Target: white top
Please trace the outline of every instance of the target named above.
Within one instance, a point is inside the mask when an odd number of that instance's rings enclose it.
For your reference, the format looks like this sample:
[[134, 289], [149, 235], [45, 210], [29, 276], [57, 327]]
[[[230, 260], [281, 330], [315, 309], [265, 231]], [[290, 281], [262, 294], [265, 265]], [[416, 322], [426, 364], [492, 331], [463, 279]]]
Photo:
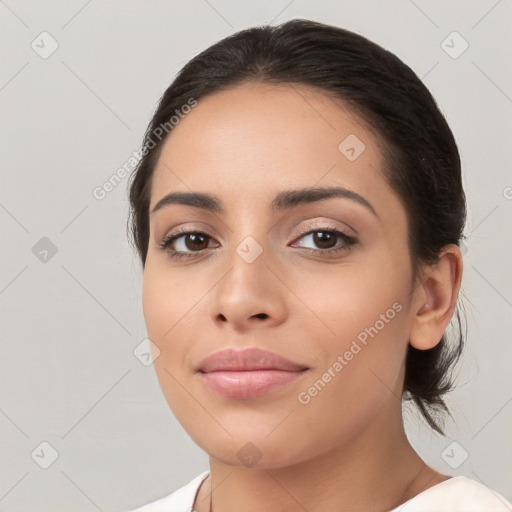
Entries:
[[[502, 495], [474, 480], [461, 476], [456, 476], [433, 486], [388, 512], [508, 512], [512, 511], [512, 505]], [[139, 508], [127, 512], [192, 512], [195, 498], [201, 484], [209, 474], [209, 470], [196, 477], [187, 484], [169, 495]]]

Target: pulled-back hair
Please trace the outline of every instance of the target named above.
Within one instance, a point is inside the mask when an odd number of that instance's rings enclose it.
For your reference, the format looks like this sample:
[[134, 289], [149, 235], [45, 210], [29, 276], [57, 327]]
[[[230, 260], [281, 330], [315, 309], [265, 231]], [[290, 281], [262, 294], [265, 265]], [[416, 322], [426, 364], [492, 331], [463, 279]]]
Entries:
[[[466, 217], [466, 201], [462, 184], [460, 158], [452, 132], [429, 91], [413, 71], [396, 56], [362, 36], [341, 28], [307, 20], [295, 19], [277, 26], [264, 25], [240, 31], [214, 44], [189, 61], [178, 74], [161, 98], [144, 136], [143, 147], [147, 148], [133, 173], [130, 185], [130, 211], [129, 226], [132, 238], [144, 266], [149, 242], [149, 208], [152, 177], [165, 137], [155, 140], [154, 134], [158, 127], [168, 124], [171, 117], [192, 99], [199, 101], [207, 95], [248, 82], [260, 82], [274, 84], [300, 84], [317, 88], [327, 96], [339, 100], [359, 117], [377, 137], [385, 162], [383, 174], [406, 208], [408, 223], [408, 240], [414, 280], [420, 275], [423, 265], [432, 265], [438, 261], [443, 245], [461, 243]], [[459, 309], [457, 304], [458, 333], [453, 342], [449, 342], [445, 333], [434, 349], [420, 350], [408, 345], [403, 392], [403, 399], [413, 400], [430, 426], [442, 434], [439, 421], [448, 409], [442, 396], [453, 388], [451, 369], [460, 356], [464, 343]]]

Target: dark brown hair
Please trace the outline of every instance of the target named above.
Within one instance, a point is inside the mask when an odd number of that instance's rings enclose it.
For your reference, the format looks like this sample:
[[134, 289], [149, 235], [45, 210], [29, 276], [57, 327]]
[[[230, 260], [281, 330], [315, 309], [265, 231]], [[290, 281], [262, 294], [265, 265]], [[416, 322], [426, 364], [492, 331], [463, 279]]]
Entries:
[[[279, 84], [300, 84], [314, 87], [352, 109], [371, 130], [378, 135], [386, 164], [385, 177], [402, 202], [407, 212], [409, 245], [414, 278], [418, 276], [423, 265], [435, 264], [445, 244], [460, 244], [466, 219], [466, 202], [462, 183], [459, 153], [452, 133], [431, 94], [414, 72], [392, 53], [359, 35], [341, 28], [307, 20], [295, 19], [277, 26], [264, 25], [240, 31], [214, 44], [196, 56], [185, 65], [162, 96], [145, 134], [143, 147], [147, 148], [131, 178], [129, 224], [133, 240], [144, 266], [149, 242], [149, 210], [152, 175], [165, 138], [161, 137], [155, 142], [155, 134], [176, 113], [192, 99], [198, 101], [207, 95], [248, 82], [261, 82]], [[417, 350], [409, 344], [402, 398], [414, 401], [430, 426], [442, 434], [439, 420], [448, 410], [442, 396], [452, 389], [451, 369], [461, 355], [464, 339], [461, 330], [461, 319], [457, 303], [458, 335], [453, 343], [449, 343], [445, 333], [438, 344], [430, 350]]]

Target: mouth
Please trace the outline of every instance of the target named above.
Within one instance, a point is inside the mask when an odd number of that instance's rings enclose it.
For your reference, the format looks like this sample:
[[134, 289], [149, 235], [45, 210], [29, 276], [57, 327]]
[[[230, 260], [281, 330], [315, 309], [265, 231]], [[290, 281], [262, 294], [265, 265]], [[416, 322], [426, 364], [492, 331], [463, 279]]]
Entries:
[[267, 394], [276, 389], [284, 386], [300, 378], [309, 370], [295, 371], [269, 370], [254, 370], [250, 371], [220, 371], [205, 373], [202, 374], [203, 381], [210, 389], [226, 397], [244, 399], [257, 397]]
[[199, 366], [197, 372], [206, 386], [213, 391], [225, 397], [243, 399], [261, 396], [283, 387], [301, 378], [308, 372], [309, 368], [285, 358], [275, 353], [256, 348], [247, 348], [242, 350], [228, 349], [217, 352], [203, 360]]

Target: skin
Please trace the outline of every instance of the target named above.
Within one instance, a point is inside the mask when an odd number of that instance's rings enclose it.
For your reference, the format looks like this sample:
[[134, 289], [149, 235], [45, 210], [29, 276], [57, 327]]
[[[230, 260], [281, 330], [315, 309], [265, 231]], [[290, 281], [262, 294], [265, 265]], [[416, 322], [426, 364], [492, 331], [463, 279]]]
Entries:
[[[387, 511], [448, 477], [427, 466], [411, 447], [403, 429], [400, 398], [404, 377], [404, 360], [408, 343], [422, 350], [437, 345], [454, 312], [462, 276], [462, 258], [457, 246], [446, 246], [437, 265], [425, 268], [422, 280], [414, 283], [407, 239], [407, 214], [401, 201], [382, 176], [383, 163], [378, 137], [342, 104], [307, 86], [251, 83], [206, 96], [175, 128], [166, 140], [152, 179], [150, 210], [170, 191], [215, 193], [225, 207], [223, 214], [177, 203], [167, 206], [150, 215], [150, 238], [143, 283], [143, 309], [149, 336], [161, 353], [153, 363], [166, 400], [187, 433], [209, 456], [211, 476], [201, 485], [194, 507], [200, 512], [209, 510], [211, 498], [214, 511], [257, 511], [269, 502], [275, 511]], [[247, 400], [222, 397], [206, 387], [195, 369], [203, 358], [223, 348], [252, 346], [270, 350], [310, 368], [301, 378], [264, 396]], [[341, 186], [356, 192], [370, 202], [377, 215], [353, 200], [336, 197], [278, 212], [270, 211], [270, 202], [280, 191], [310, 187]], [[307, 405], [300, 403], [297, 398], [325, 373], [365, 328], [372, 326], [397, 302], [403, 307]], [[158, 244], [179, 227], [208, 234], [202, 252], [185, 235], [171, 247], [193, 257], [174, 259]], [[299, 229], [305, 227], [316, 233], [327, 228], [342, 230], [356, 239], [356, 244], [336, 254], [326, 252], [326, 247], [343, 246], [342, 238], [322, 247], [312, 234], [301, 236]], [[366, 145], [357, 160], [349, 161], [337, 147], [351, 133]], [[250, 235], [263, 251], [251, 264], [241, 258], [235, 249]], [[254, 467], [245, 466], [236, 453], [250, 441], [261, 455]]]

